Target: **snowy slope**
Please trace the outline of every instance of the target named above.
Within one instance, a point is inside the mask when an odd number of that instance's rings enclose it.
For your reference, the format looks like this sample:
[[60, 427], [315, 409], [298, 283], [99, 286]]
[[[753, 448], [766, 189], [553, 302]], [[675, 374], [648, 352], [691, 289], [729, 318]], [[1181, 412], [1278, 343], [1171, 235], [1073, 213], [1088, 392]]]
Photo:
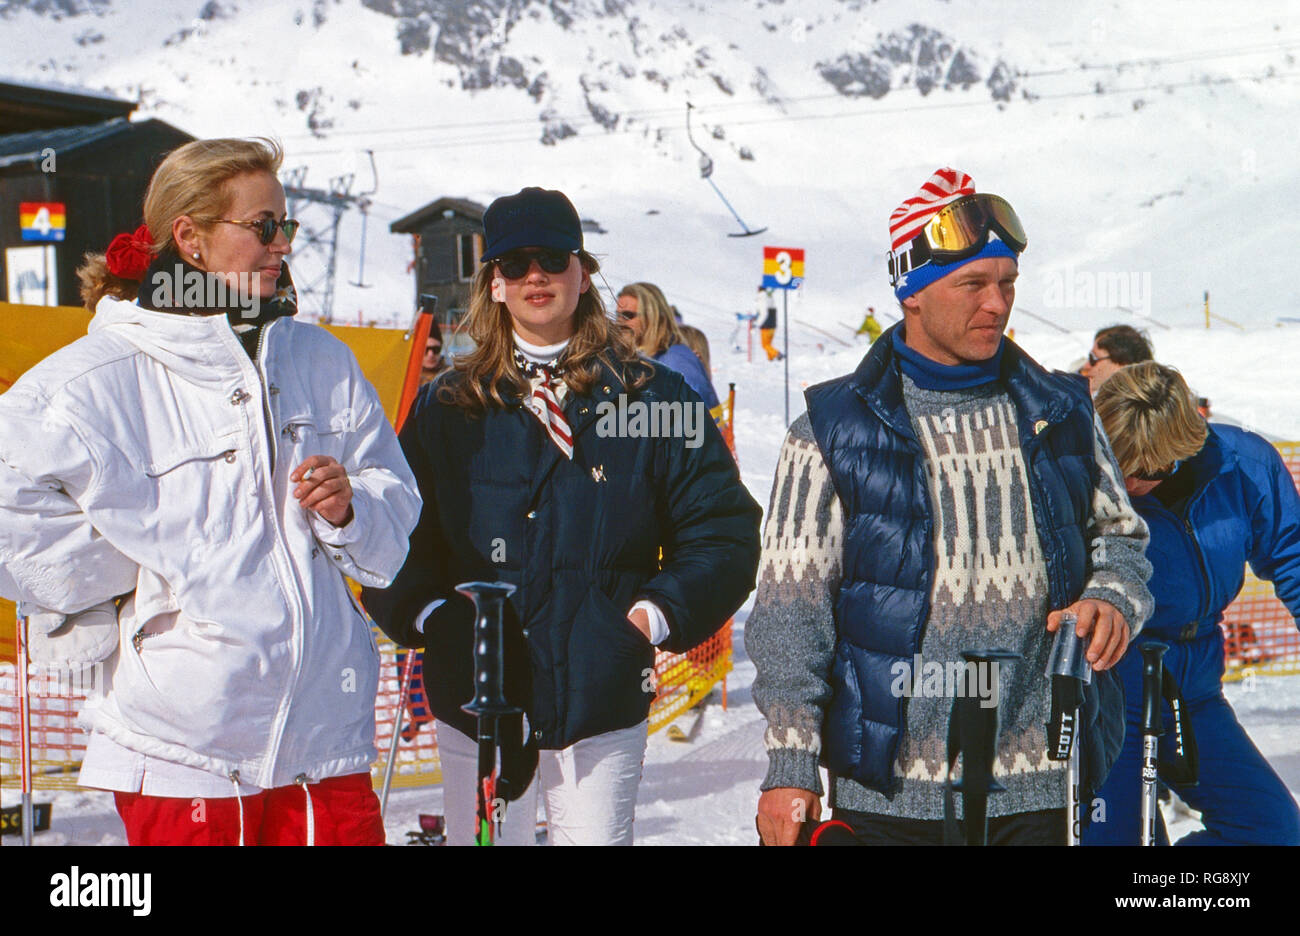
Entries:
[[[759, 240], [807, 248], [809, 296], [821, 319], [852, 318], [868, 302], [884, 303], [885, 217], [937, 166], [950, 162], [1015, 203], [1026, 221], [1034, 270], [1021, 289], [1024, 306], [1080, 329], [1096, 328], [1122, 303], [1172, 325], [1195, 323], [1207, 288], [1216, 312], [1246, 325], [1297, 314], [1294, 282], [1273, 255], [1300, 234], [1294, 215], [1276, 211], [1277, 193], [1294, 189], [1297, 175], [1284, 142], [1296, 123], [1300, 7], [1257, 0], [1225, 9], [1207, 1], [1091, 4], [1015, 2], [728, 2], [409, 0], [395, 16], [386, 0], [245, 4], [192, 0], [5, 0], [0, 6], [1, 69], [15, 77], [107, 89], [143, 101], [139, 116], [158, 116], [199, 135], [274, 133], [287, 145], [290, 165], [309, 165], [308, 184], [355, 172], [354, 192], [372, 184], [364, 149], [374, 148], [380, 175], [365, 267], [375, 289], [355, 289], [360, 218], [354, 212], [343, 224], [336, 315], [343, 320], [404, 318], [410, 302], [408, 240], [385, 232], [386, 223], [444, 193], [486, 200], [530, 183], [562, 188], [610, 233], [590, 238], [621, 280], [648, 279], [726, 310], [746, 306], [757, 275]], [[1062, 305], [1051, 281], [1078, 275], [1147, 274], [1152, 284], [1142, 303], [1094, 300]], [[714, 179], [750, 227], [769, 226], [760, 239], [727, 239], [739, 227], [703, 180], [683, 128], [687, 98], [698, 106], [697, 138], [716, 160]], [[937, 56], [949, 76], [979, 76], [970, 85], [934, 80]], [[84, 10], [56, 18], [37, 9]]]

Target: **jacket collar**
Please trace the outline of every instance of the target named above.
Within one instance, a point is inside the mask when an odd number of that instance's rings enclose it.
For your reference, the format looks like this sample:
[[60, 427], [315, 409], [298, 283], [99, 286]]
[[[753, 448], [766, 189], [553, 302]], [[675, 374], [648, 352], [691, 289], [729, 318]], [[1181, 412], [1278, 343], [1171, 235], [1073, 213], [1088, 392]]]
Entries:
[[[1049, 426], [1058, 422], [1077, 404], [1078, 398], [1053, 380], [1051, 375], [1011, 340], [1005, 338], [998, 380], [1016, 404], [1022, 439], [1032, 438]], [[875, 340], [851, 377], [856, 392], [887, 424], [906, 437], [915, 438], [904, 404], [899, 357], [893, 347], [895, 333], [901, 328], [902, 322], [893, 325]], [[1087, 384], [1083, 378], [1079, 378], [1080, 388]]]
[[[223, 387], [246, 377], [243, 367], [248, 358], [225, 315], [180, 315], [143, 309], [136, 303], [105, 296], [97, 305], [87, 333], [104, 331], [127, 342], [147, 356], [188, 381], [202, 386]], [[268, 330], [275, 326], [274, 322], [267, 326]]]

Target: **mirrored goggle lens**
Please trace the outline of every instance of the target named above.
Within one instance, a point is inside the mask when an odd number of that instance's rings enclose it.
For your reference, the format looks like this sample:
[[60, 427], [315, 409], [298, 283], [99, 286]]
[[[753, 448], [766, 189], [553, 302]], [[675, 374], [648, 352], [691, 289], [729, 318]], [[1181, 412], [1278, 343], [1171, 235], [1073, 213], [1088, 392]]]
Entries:
[[270, 245], [275, 238], [277, 228], [282, 229], [288, 242], [292, 244], [299, 226], [299, 222], [291, 219], [286, 219], [282, 221], [277, 221], [271, 218], [266, 218], [260, 222], [259, 239], [263, 245]]
[[501, 274], [508, 279], [519, 279], [527, 274], [533, 260], [536, 260], [543, 271], [550, 274], [559, 274], [567, 270], [572, 255], [565, 251], [544, 251], [514, 252], [506, 254], [496, 261]]
[[1009, 203], [995, 195], [976, 195], [961, 199], [943, 208], [928, 222], [923, 231], [933, 258], [941, 262], [960, 259], [983, 248], [989, 229], [996, 231], [1006, 244], [1017, 252], [1024, 251], [1027, 241], [1021, 222]]

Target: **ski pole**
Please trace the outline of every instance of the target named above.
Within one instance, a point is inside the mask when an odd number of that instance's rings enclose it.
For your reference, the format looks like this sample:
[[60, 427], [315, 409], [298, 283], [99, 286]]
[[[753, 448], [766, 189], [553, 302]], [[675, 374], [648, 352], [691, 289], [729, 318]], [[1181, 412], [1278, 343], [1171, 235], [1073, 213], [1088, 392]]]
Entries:
[[521, 709], [510, 705], [505, 697], [504, 676], [504, 601], [516, 588], [508, 583], [469, 582], [458, 585], [456, 590], [470, 599], [475, 607], [474, 663], [475, 667], [475, 698], [463, 710], [478, 717], [478, 769], [476, 792], [476, 845], [492, 845], [500, 830], [505, 808], [497, 809], [496, 786], [499, 773], [497, 751], [500, 746], [499, 721], [504, 716], [522, 713]]
[[1143, 661], [1142, 689], [1143, 693], [1143, 709], [1142, 726], [1143, 734], [1141, 846], [1153, 846], [1156, 842], [1156, 818], [1158, 814], [1157, 756], [1158, 740], [1163, 733], [1160, 704], [1162, 698], [1163, 656], [1170, 647], [1163, 643], [1152, 641], [1143, 644], [1140, 649]]
[[1054, 640], [1046, 672], [1051, 684], [1051, 710], [1048, 728], [1048, 756], [1049, 760], [1066, 760], [1067, 820], [1066, 841], [1069, 846], [1079, 845], [1081, 826], [1080, 803], [1080, 755], [1078, 742], [1079, 712], [1083, 699], [1083, 686], [1091, 682], [1092, 670], [1086, 656], [1090, 639], [1077, 637], [1077, 616], [1070, 612], [1063, 612]]
[[[966, 662], [966, 690], [955, 697], [950, 717], [948, 747], [949, 779], [945, 793], [945, 839], [955, 840], [956, 819], [951, 793], [959, 790], [962, 796], [965, 845], [985, 845], [987, 841], [987, 801], [989, 793], [1004, 792], [1005, 788], [994, 778], [993, 768], [996, 755], [999, 726], [999, 693], [996, 688], [1000, 675], [1000, 663], [1022, 659], [1020, 654], [1000, 648], [962, 651], [961, 656]], [[976, 676], [982, 671], [990, 671], [994, 694], [991, 700], [982, 698], [970, 689], [977, 684]], [[962, 779], [954, 783], [950, 779], [959, 753], [962, 761]]]
[[30, 693], [28, 677], [29, 641], [28, 617], [20, 614], [16, 620], [16, 637], [15, 674], [18, 688], [21, 803], [21, 841], [24, 846], [31, 846], [34, 832], [33, 787], [33, 774], [31, 740], [32, 718]]
[[398, 701], [393, 726], [393, 733], [383, 779], [381, 797], [381, 821], [384, 817], [398, 753], [400, 737], [403, 726], [403, 718], [414, 671], [414, 660], [417, 650], [407, 650], [401, 677]]

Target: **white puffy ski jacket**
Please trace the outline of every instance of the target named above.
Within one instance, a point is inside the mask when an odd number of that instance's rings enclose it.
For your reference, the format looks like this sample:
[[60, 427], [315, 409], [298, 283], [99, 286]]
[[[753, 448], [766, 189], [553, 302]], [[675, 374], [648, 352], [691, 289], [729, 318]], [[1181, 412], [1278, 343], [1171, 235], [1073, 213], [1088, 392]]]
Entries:
[[[107, 297], [100, 302], [86, 336], [41, 361], [0, 397], [0, 595], [66, 614], [133, 590], [120, 615], [118, 649], [106, 667], [106, 685], [89, 699], [81, 720], [131, 750], [230, 776], [266, 788], [365, 770], [374, 759], [374, 704], [379, 658], [370, 628], [344, 580], [345, 574], [368, 586], [385, 587], [401, 567], [421, 506], [416, 485], [374, 391], [348, 348], [322, 328], [283, 317], [264, 326], [255, 367], [223, 315], [199, 317], [152, 311]], [[331, 455], [347, 468], [355, 517], [341, 529], [299, 506], [287, 477], [308, 455]]]

